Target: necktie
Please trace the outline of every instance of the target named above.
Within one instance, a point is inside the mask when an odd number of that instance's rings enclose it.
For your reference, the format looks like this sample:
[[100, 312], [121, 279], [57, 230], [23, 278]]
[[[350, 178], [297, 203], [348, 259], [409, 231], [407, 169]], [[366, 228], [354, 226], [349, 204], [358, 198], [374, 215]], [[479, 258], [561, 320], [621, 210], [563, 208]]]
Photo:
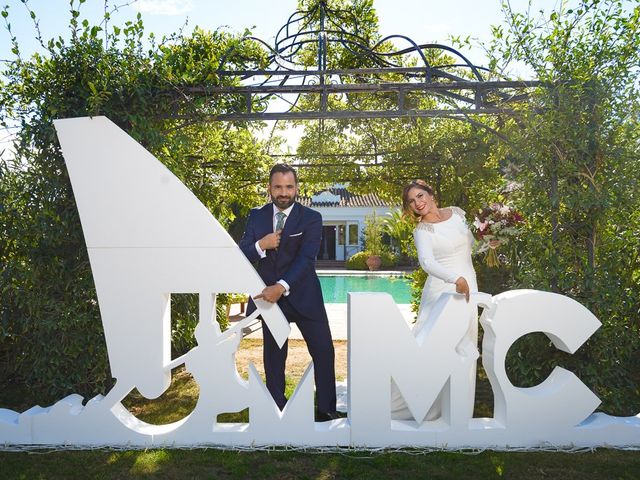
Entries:
[[286, 214], [285, 213], [280, 211], [276, 213], [276, 225], [275, 230], [278, 231], [283, 229], [285, 221]]

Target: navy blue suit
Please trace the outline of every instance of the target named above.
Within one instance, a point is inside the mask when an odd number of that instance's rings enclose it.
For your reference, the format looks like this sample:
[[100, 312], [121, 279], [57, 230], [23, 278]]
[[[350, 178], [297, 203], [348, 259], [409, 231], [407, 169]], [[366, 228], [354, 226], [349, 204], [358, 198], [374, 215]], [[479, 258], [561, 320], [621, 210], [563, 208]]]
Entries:
[[[305, 340], [314, 364], [318, 411], [333, 413], [336, 409], [334, 350], [319, 280], [315, 272], [315, 261], [320, 247], [322, 232], [322, 218], [319, 212], [305, 207], [296, 202], [287, 218], [277, 250], [266, 250], [266, 258], [260, 258], [254, 244], [268, 234], [273, 232], [273, 203], [251, 210], [245, 231], [240, 243], [241, 249], [251, 263], [257, 262], [256, 269], [266, 285], [272, 285], [282, 278], [290, 286], [289, 295], [280, 297], [278, 304], [288, 321], [296, 323]], [[280, 349], [263, 321], [264, 350], [263, 354], [267, 386], [279, 408], [283, 409], [286, 403], [285, 391], [285, 366], [288, 349], [287, 343]], [[247, 309], [247, 315], [256, 309], [251, 299]]]

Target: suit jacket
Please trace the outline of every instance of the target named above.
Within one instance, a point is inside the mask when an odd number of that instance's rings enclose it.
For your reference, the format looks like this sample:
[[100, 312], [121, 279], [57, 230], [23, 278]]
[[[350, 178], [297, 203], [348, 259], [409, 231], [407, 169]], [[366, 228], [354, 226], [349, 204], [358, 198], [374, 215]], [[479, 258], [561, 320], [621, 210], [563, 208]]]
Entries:
[[[288, 296], [282, 296], [278, 303], [286, 313], [289, 309], [287, 303], [301, 315], [312, 321], [327, 321], [319, 280], [315, 271], [315, 261], [320, 248], [322, 233], [322, 218], [319, 212], [303, 206], [296, 201], [286, 221], [277, 250], [267, 250], [266, 258], [260, 258], [254, 244], [266, 235], [273, 232], [273, 203], [251, 210], [244, 233], [239, 246], [249, 261], [255, 264], [258, 273], [267, 285], [272, 285], [282, 278], [291, 288]], [[249, 314], [255, 310], [255, 306], [250, 299], [247, 312]]]

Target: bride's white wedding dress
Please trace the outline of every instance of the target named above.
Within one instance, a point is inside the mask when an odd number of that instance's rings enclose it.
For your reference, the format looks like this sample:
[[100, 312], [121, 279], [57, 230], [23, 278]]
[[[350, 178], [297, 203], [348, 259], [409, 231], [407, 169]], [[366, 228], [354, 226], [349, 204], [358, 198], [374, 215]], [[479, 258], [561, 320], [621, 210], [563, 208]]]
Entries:
[[[448, 219], [437, 223], [419, 223], [413, 233], [420, 265], [428, 275], [423, 290], [416, 323], [412, 329], [414, 336], [425, 326], [431, 309], [442, 293], [451, 292], [456, 293], [455, 282], [461, 276], [467, 280], [471, 292], [478, 292], [476, 277], [471, 258], [471, 251], [474, 239], [466, 224], [464, 211], [457, 207], [449, 207], [453, 214]], [[413, 418], [400, 392], [392, 381], [391, 388], [391, 419], [409, 420]], [[478, 337], [477, 315], [471, 315], [469, 322], [469, 329], [463, 340], [469, 339], [476, 346]], [[419, 423], [423, 420], [433, 420], [441, 416], [441, 396], [440, 394], [424, 419], [416, 419]], [[475, 367], [469, 380], [475, 383]], [[431, 368], [428, 364], [423, 368]], [[474, 393], [475, 388], [469, 390]]]

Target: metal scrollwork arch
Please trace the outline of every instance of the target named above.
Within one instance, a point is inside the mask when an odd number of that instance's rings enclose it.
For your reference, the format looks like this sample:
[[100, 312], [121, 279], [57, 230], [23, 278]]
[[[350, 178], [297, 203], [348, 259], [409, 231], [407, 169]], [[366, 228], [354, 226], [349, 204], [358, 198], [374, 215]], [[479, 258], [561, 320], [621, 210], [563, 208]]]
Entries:
[[[217, 70], [218, 78], [237, 79], [238, 86], [218, 85], [189, 88], [188, 93], [192, 95], [244, 98], [244, 107], [227, 113], [211, 115], [214, 120], [248, 121], [257, 120], [306, 120], [317, 119], [425, 117], [454, 118], [468, 120], [470, 115], [513, 113], [509, 103], [526, 98], [529, 89], [538, 85], [538, 81], [486, 80], [488, 69], [475, 65], [461, 53], [452, 47], [436, 43], [419, 44], [405, 35], [390, 35], [380, 39], [370, 39], [358, 29], [359, 22], [353, 11], [329, 7], [327, 0], [320, 0], [307, 10], [294, 12], [276, 34], [273, 45], [251, 35], [244, 36], [221, 57]], [[327, 99], [331, 96], [354, 94], [373, 95], [381, 92], [394, 93], [397, 100], [394, 106], [373, 110], [361, 110], [354, 108], [332, 110]], [[244, 42], [255, 42], [266, 54], [267, 67], [243, 70], [226, 70], [226, 65]], [[357, 68], [331, 68], [329, 51], [334, 48], [353, 55]], [[422, 109], [405, 102], [407, 95], [417, 95], [435, 97], [437, 108]], [[275, 98], [283, 100], [280, 111], [256, 107]], [[302, 95], [319, 97], [319, 102], [306, 102], [303, 109], [299, 101]], [[452, 60], [435, 66], [429, 59]], [[343, 25], [353, 25], [355, 31], [348, 31]], [[311, 64], [311, 57], [315, 57], [315, 63]], [[316, 109], [307, 107], [318, 104]]]

